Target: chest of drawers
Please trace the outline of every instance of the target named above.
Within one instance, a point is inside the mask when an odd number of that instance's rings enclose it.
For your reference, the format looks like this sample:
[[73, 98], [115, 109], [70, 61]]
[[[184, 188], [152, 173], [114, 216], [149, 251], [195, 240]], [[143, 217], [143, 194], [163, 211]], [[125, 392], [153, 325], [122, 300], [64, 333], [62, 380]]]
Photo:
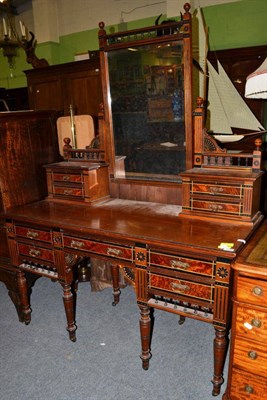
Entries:
[[103, 163], [81, 162], [74, 162], [62, 161], [62, 162], [46, 165], [46, 172], [48, 191], [48, 199], [53, 199], [53, 201], [76, 201], [88, 203], [92, 203], [105, 198], [109, 197], [108, 165]]
[[254, 222], [259, 215], [260, 187], [262, 173], [258, 172], [252, 173], [245, 170], [220, 169], [204, 168], [194, 168], [181, 174], [183, 185], [183, 215], [198, 216], [202, 216], [219, 219], [218, 218], [242, 221], [245, 222]]
[[234, 265], [234, 288], [233, 307], [231, 348], [229, 372], [227, 389], [223, 399], [226, 400], [261, 400], [266, 397], [267, 389], [267, 223], [265, 222], [259, 231], [242, 253]]

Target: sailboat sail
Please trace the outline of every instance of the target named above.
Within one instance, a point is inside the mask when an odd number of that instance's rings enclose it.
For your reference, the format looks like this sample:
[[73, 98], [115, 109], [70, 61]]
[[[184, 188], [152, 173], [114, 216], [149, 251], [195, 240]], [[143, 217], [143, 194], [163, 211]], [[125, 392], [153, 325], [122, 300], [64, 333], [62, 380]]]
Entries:
[[[208, 92], [207, 96], [208, 112], [207, 118], [208, 130], [215, 138], [221, 142], [233, 142], [238, 141], [244, 138], [244, 135], [234, 134], [232, 127], [233, 128], [251, 130], [256, 132], [261, 132], [264, 128], [247, 105], [229, 78], [219, 61], [217, 61], [218, 67], [218, 73], [209, 61], [207, 61], [208, 81]], [[207, 42], [207, 31], [205, 27], [201, 11], [199, 9], [199, 52], [205, 52], [205, 43]], [[200, 72], [200, 80], [205, 86], [205, 73], [203, 78]], [[199, 55], [199, 61], [204, 58], [200, 55]]]

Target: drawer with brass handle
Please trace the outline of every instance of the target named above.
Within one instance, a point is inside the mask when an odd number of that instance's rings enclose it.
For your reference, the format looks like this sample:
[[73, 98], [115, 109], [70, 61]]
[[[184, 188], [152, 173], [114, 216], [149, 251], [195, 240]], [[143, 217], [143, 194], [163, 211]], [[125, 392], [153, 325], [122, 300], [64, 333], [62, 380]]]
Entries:
[[173, 278], [156, 274], [149, 272], [149, 289], [157, 289], [171, 293], [185, 295], [188, 297], [196, 298], [211, 302], [213, 294], [213, 289], [211, 285], [207, 285], [199, 283], [192, 282], [185, 280]]
[[83, 190], [81, 187], [77, 188], [72, 187], [68, 187], [54, 186], [54, 194], [56, 195], [67, 196], [82, 197], [83, 195]]
[[53, 180], [59, 182], [64, 182], [77, 183], [81, 183], [82, 181], [82, 175], [80, 174], [71, 174], [57, 173], [53, 173]]
[[154, 251], [150, 250], [149, 253], [149, 266], [157, 266], [175, 269], [192, 273], [204, 275], [209, 277], [213, 277], [215, 273], [215, 261], [209, 261], [193, 259], [188, 257], [181, 257], [174, 255], [168, 255]]
[[267, 342], [261, 343], [254, 341], [245, 340], [238, 336], [235, 339], [235, 347], [233, 357], [233, 366], [238, 367], [244, 370], [261, 376], [265, 378], [267, 375]]
[[193, 181], [191, 184], [191, 193], [194, 194], [202, 194], [213, 195], [228, 196], [241, 198], [242, 194], [242, 185], [232, 185], [218, 184], [218, 185], [205, 182], [197, 182]]
[[236, 203], [221, 202], [217, 202], [192, 198], [190, 201], [191, 209], [195, 210], [210, 211], [217, 213], [221, 213], [237, 215], [241, 215], [242, 213], [243, 204], [242, 202]]
[[16, 225], [15, 228], [15, 234], [18, 236], [29, 239], [36, 240], [44, 242], [52, 243], [52, 235], [51, 231], [45, 231], [37, 229], [27, 227]]
[[258, 377], [253, 373], [248, 373], [244, 371], [241, 371], [233, 367], [232, 373], [231, 388], [231, 399], [234, 400], [248, 399], [251, 400], [262, 400], [266, 397], [267, 389], [267, 381], [262, 379], [263, 378]]
[[260, 309], [255, 310], [255, 309], [250, 308], [243, 305], [239, 305], [236, 316], [236, 334], [243, 336], [244, 338], [267, 343], [267, 310], [264, 311]]
[[237, 299], [246, 302], [251, 302], [256, 305], [263, 306], [261, 305], [267, 304], [267, 281], [259, 280], [254, 281], [251, 279], [244, 277], [240, 277], [237, 284]]
[[95, 254], [103, 255], [108, 257], [112, 257], [133, 262], [133, 247], [122, 246], [105, 243], [94, 241], [89, 240], [81, 238], [76, 238], [69, 236], [64, 236], [63, 239], [64, 243], [64, 247], [68, 248], [77, 249], [75, 250], [86, 251]]
[[17, 243], [18, 248], [18, 252], [20, 256], [26, 257], [30, 257], [30, 259], [36, 259], [54, 263], [54, 251], [51, 249], [43, 248], [22, 243]]

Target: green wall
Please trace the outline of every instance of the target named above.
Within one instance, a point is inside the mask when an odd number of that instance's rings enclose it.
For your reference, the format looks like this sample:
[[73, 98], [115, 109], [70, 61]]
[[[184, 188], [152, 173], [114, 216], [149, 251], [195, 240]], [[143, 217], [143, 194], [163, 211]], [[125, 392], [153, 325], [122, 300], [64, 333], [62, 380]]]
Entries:
[[[242, 0], [233, 3], [229, 3], [216, 6], [205, 7], [203, 11], [206, 22], [209, 28], [210, 50], [217, 50], [230, 48], [254, 46], [267, 44], [267, 30], [266, 26], [267, 16], [267, 0]], [[42, 57], [47, 59], [50, 65], [59, 64], [73, 61], [76, 53], [85, 52], [98, 49], [98, 21], [95, 29], [81, 32], [60, 37], [59, 43], [46, 43], [38, 44], [36, 52], [38, 57]], [[11, 77], [6, 58], [0, 55], [0, 87], [9, 88], [23, 87], [27, 85], [25, 75], [22, 71], [33, 68], [26, 61], [25, 55], [23, 50], [19, 50], [18, 55], [15, 59], [15, 67], [13, 72], [14, 76]], [[127, 29], [133, 29], [150, 25], [154, 25], [156, 16], [153, 17], [127, 23]], [[110, 29], [118, 30], [118, 26], [108, 27], [106, 29], [107, 33], [110, 33]]]
[[224, 4], [216, 6], [204, 7], [203, 12], [206, 23], [209, 29], [209, 38], [210, 50], [219, 50], [233, 48], [263, 45], [267, 45], [267, 0], [242, 0], [237, 2]]

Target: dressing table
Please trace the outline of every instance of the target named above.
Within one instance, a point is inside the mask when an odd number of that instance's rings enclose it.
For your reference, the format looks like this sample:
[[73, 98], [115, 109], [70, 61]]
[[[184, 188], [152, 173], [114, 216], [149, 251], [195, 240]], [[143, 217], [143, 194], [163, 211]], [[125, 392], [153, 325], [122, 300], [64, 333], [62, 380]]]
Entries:
[[[133, 285], [140, 314], [141, 356], [143, 369], [148, 369], [151, 356], [151, 328], [154, 309], [164, 310], [180, 317], [180, 325], [188, 317], [212, 324], [215, 330], [214, 349], [213, 395], [218, 395], [223, 381], [223, 370], [227, 352], [230, 323], [233, 280], [232, 263], [264, 219], [258, 208], [261, 176], [258, 150], [243, 156], [249, 160], [236, 173], [238, 177], [233, 178], [235, 164], [228, 164], [229, 158], [203, 130], [204, 117], [199, 103], [193, 119], [192, 106], [192, 66], [190, 5], [186, 4], [182, 21], [165, 25], [107, 35], [101, 21], [99, 35], [104, 106], [99, 115], [99, 147], [95, 149], [66, 149], [64, 163], [46, 166], [49, 194], [47, 198], [8, 211], [5, 216], [8, 243], [12, 264], [16, 269], [25, 324], [30, 324], [31, 310], [25, 276], [26, 272], [58, 281], [62, 286], [68, 333], [71, 340], [76, 341], [76, 328], [74, 304], [76, 293], [76, 266], [85, 257], [95, 257], [106, 261], [111, 265], [113, 281], [114, 306], [120, 301], [119, 272]], [[158, 162], [147, 165], [146, 155], [137, 163], [136, 154], [146, 149], [152, 142], [166, 154], [169, 148], [175, 148], [177, 163], [168, 166], [168, 173], [164, 174], [165, 161], [161, 170], [156, 169]], [[99, 188], [90, 202], [90, 190], [86, 193], [85, 164], [94, 171], [94, 179], [89, 185]], [[242, 212], [229, 213], [229, 207], [220, 209], [225, 194], [228, 201], [238, 205], [235, 195], [238, 190]], [[134, 47], [139, 51], [134, 69], [127, 72], [127, 56]], [[189, 205], [200, 195], [205, 201], [220, 207], [204, 207], [199, 211]], [[195, 194], [190, 188], [194, 187], [195, 175], [203, 194]], [[131, 74], [134, 93], [130, 92], [127, 84], [129, 77], [126, 72]], [[217, 186], [210, 183], [213, 178], [205, 176], [212, 173], [218, 176]], [[230, 179], [219, 161], [225, 157]], [[207, 156], [207, 144], [214, 143], [214, 151]], [[147, 193], [154, 188], [154, 201], [148, 201]], [[181, 200], [182, 207], [174, 201], [173, 191], [181, 193], [175, 198]], [[167, 64], [158, 68], [153, 65], [163, 59]], [[211, 163], [214, 155], [213, 172], [207, 162]], [[141, 132], [148, 140], [140, 140]], [[231, 160], [241, 155], [231, 154]], [[212, 185], [218, 189], [210, 193]], [[152, 60], [147, 56], [152, 49]], [[249, 195], [244, 199], [244, 189]], [[220, 193], [220, 187], [227, 192]], [[77, 186], [79, 195], [75, 196]]]

